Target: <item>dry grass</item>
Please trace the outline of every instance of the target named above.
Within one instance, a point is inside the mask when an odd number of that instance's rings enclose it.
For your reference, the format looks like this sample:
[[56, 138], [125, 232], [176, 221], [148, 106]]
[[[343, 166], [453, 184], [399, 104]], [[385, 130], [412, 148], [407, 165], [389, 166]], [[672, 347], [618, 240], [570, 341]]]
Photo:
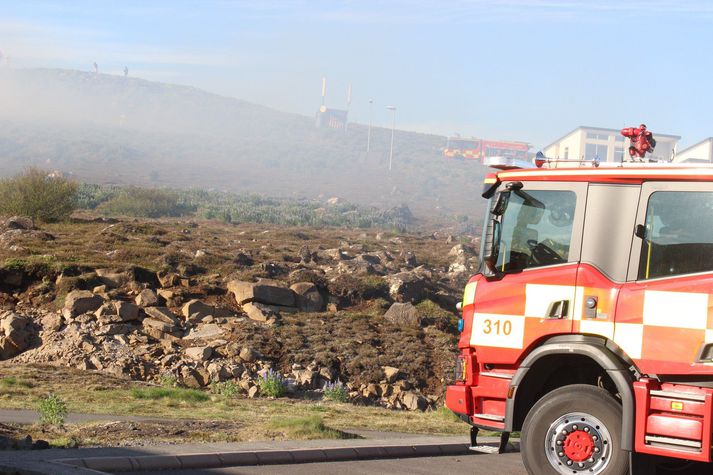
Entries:
[[441, 434], [467, 434], [467, 426], [451, 417], [444, 417], [444, 411], [418, 412], [407, 412], [329, 402], [318, 402], [285, 398], [275, 400], [235, 398], [205, 392], [206, 397], [137, 397], [137, 395], [153, 394], [157, 387], [115, 378], [98, 373], [65, 368], [0, 364], [0, 406], [7, 409], [36, 409], [37, 402], [49, 392], [53, 392], [66, 402], [70, 412], [141, 416], [166, 420], [157, 422], [69, 425], [62, 429], [35, 426], [22, 430], [36, 437], [62, 442], [73, 438], [81, 440], [83, 445], [113, 445], [124, 439], [124, 443], [236, 441], [330, 437], [343, 437], [342, 433], [354, 428], [403, 432]]
[[[17, 238], [18, 250], [0, 249], [0, 264], [30, 265], [38, 270], [57, 272], [69, 267], [97, 267], [120, 268], [138, 266], [157, 271], [171, 264], [175, 266], [182, 263], [196, 264], [203, 268], [206, 274], [218, 273], [224, 276], [248, 273], [248, 278], [257, 276], [254, 271], [238, 264], [234, 260], [238, 252], [244, 250], [250, 253], [257, 262], [280, 262], [297, 257], [302, 246], [306, 246], [313, 251], [338, 247], [346, 241], [360, 244], [366, 252], [386, 250], [398, 257], [399, 253], [406, 250], [414, 252], [418, 262], [444, 268], [449, 264], [448, 251], [452, 245], [418, 233], [397, 234], [375, 230], [363, 230], [336, 228], [314, 228], [251, 224], [227, 224], [216, 221], [202, 221], [179, 219], [126, 219], [114, 224], [93, 221], [93, 215], [84, 213], [75, 221], [40, 225], [41, 230], [52, 234], [56, 239], [48, 241], [26, 236]], [[200, 249], [208, 251], [204, 257], [194, 259], [195, 252]], [[377, 232], [382, 239], [376, 239]]]

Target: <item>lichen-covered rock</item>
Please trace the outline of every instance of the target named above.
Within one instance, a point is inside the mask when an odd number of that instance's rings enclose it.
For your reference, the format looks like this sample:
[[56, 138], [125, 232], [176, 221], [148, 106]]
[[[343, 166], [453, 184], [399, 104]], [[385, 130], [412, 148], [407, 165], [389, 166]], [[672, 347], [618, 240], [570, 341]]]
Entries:
[[410, 326], [417, 327], [421, 325], [421, 317], [420, 317], [417, 309], [410, 303], [400, 303], [396, 302], [391, 306], [384, 316], [384, 318], [395, 325], [404, 326]]

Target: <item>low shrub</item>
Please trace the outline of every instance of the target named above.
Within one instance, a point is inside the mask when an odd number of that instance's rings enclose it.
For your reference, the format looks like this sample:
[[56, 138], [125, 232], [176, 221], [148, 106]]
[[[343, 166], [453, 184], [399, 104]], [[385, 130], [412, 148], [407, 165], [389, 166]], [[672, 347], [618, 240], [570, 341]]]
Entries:
[[344, 403], [349, 401], [349, 392], [345, 385], [341, 381], [337, 380], [336, 382], [330, 383], [325, 384], [324, 389], [324, 397], [325, 399], [337, 402]]
[[258, 385], [262, 394], [269, 397], [280, 397], [284, 395], [286, 391], [286, 385], [283, 376], [271, 369], [270, 369], [258, 379]]
[[216, 382], [211, 385], [211, 391], [215, 394], [221, 395], [230, 398], [236, 397], [239, 393], [239, 387], [232, 381], [226, 381], [224, 382]]
[[150, 189], [135, 187], [130, 187], [121, 190], [114, 196], [98, 206], [98, 209], [105, 214], [150, 218], [171, 217], [179, 217], [190, 213], [194, 210], [181, 203], [177, 194], [173, 192], [156, 189]]
[[77, 204], [76, 198], [77, 188], [76, 183], [63, 177], [38, 168], [30, 168], [23, 172], [13, 177], [0, 180], [0, 214], [29, 216], [36, 220], [49, 223], [66, 220], [76, 208]]
[[165, 388], [174, 388], [179, 387], [178, 379], [174, 376], [169, 374], [164, 374], [166, 375], [162, 375], [160, 381], [160, 385]]
[[59, 426], [64, 424], [68, 412], [66, 403], [56, 395], [50, 392], [45, 398], [41, 399], [38, 405], [38, 412], [40, 416], [40, 423], [45, 424]]

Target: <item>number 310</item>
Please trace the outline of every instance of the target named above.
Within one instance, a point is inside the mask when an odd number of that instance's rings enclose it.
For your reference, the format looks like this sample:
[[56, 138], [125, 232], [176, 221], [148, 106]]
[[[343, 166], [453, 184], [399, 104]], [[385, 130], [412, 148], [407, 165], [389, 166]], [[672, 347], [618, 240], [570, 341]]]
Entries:
[[499, 320], [492, 321], [491, 319], [485, 319], [484, 322], [483, 334], [489, 334], [494, 333], [498, 335], [510, 335], [512, 330], [512, 325], [511, 321], [507, 320], [503, 321]]

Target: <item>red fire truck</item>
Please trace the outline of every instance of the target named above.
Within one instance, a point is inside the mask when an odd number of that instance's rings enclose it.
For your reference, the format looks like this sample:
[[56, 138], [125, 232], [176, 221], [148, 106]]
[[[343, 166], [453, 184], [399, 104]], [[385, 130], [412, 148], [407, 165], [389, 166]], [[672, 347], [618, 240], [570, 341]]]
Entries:
[[497, 156], [523, 160], [528, 158], [527, 156], [530, 145], [523, 142], [517, 142], [497, 141], [471, 138], [469, 139], [458, 137], [449, 137], [445, 148], [443, 152], [444, 157], [450, 158], [471, 159], [475, 159], [482, 160], [488, 157], [493, 157]]
[[510, 432], [521, 431], [520, 450], [529, 474], [596, 474], [654, 473], [654, 464], [711, 463], [713, 408], [713, 168], [634, 163], [583, 167], [519, 169], [499, 160], [501, 171], [486, 176], [483, 197], [490, 201], [484, 231], [481, 269], [468, 283], [464, 292], [455, 382], [447, 388], [446, 405], [471, 426], [471, 443], [476, 450], [487, 450], [476, 442], [479, 428], [501, 432], [500, 446], [491, 450], [504, 452]]

